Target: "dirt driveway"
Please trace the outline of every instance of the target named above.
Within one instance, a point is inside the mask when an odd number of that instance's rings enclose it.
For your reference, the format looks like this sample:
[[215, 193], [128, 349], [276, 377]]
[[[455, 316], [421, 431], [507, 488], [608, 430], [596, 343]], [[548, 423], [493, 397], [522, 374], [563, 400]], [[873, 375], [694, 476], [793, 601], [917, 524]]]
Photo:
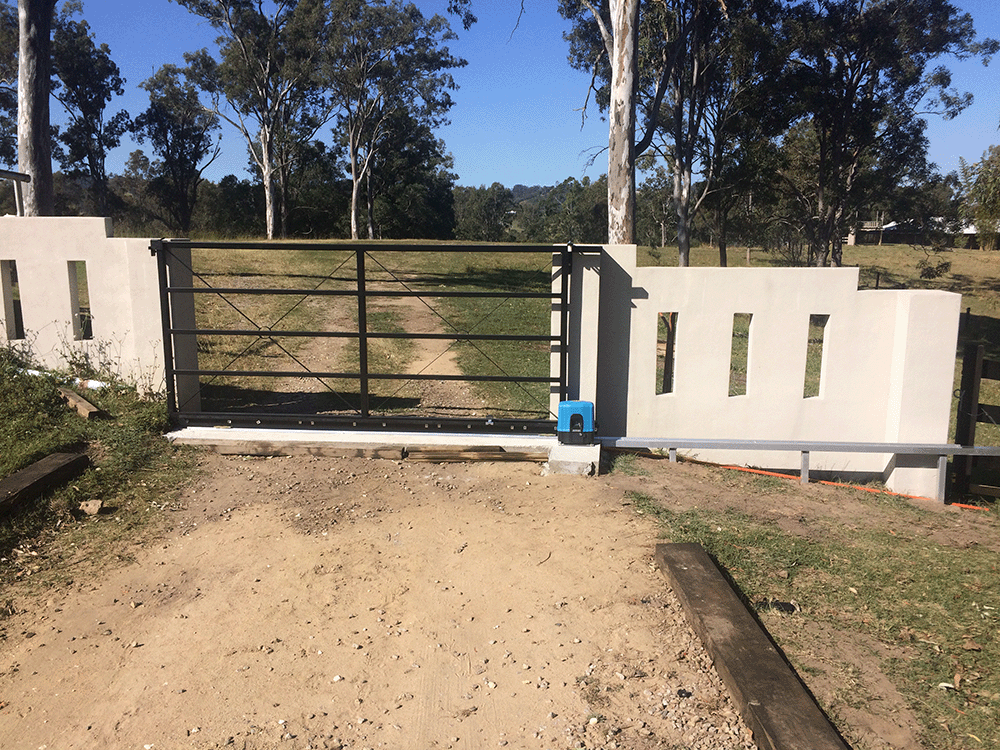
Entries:
[[43, 600], [16, 602], [19, 614], [4, 621], [7, 639], [0, 647], [0, 730], [5, 748], [385, 748], [753, 747], [651, 556], [658, 532], [651, 521], [636, 514], [609, 478], [541, 477], [539, 465], [523, 463], [440, 464], [360, 459], [226, 457], [205, 453], [202, 478], [186, 490], [163, 539], [138, 551], [134, 564], [109, 568]]

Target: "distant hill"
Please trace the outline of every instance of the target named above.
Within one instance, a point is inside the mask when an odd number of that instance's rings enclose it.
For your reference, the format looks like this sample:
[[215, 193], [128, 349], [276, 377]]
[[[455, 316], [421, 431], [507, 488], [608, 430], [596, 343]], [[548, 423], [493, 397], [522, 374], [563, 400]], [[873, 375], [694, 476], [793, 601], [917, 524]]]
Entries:
[[514, 201], [518, 204], [539, 200], [549, 193], [553, 188], [553, 186], [527, 186], [520, 184], [516, 184], [511, 190]]

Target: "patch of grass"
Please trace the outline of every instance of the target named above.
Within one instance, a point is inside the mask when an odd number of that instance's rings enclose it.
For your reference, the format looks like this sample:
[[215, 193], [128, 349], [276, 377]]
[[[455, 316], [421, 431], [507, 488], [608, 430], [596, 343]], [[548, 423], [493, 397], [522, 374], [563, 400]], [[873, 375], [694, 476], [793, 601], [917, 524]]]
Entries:
[[29, 363], [11, 348], [0, 348], [0, 452], [0, 477], [7, 476], [52, 453], [68, 451], [79, 445], [83, 437], [83, 423], [69, 414], [58, 391], [58, 381], [54, 375], [34, 376], [24, 372]]
[[[920, 719], [927, 747], [978, 747], [957, 739], [974, 735], [981, 738], [1000, 736], [997, 708], [1000, 697], [1000, 583], [996, 551], [977, 546], [961, 548], [939, 544], [917, 523], [907, 527], [918, 531], [894, 532], [891, 526], [876, 528], [826, 523], [813, 538], [784, 533], [775, 523], [736, 510], [671, 512], [650, 495], [635, 493], [628, 496], [637, 510], [660, 521], [663, 536], [672, 542], [696, 542], [705, 548], [750, 604], [767, 598], [796, 602], [803, 610], [801, 616], [845, 631], [863, 633], [895, 649], [906, 643], [911, 657], [889, 661], [885, 668]], [[939, 683], [954, 683], [958, 679], [959, 690], [938, 689]], [[854, 705], [844, 695], [836, 700]]]
[[[82, 420], [61, 403], [56, 375], [28, 375], [12, 364], [9, 350], [0, 349], [0, 416], [0, 476], [6, 476], [54, 451], [86, 450], [93, 464], [84, 474], [46, 496], [27, 503], [0, 520], [0, 581], [29, 580], [43, 587], [66, 582], [73, 569], [66, 563], [84, 554], [94, 562], [125, 558], [135, 543], [156, 526], [160, 508], [171, 503], [180, 483], [193, 469], [192, 453], [174, 448], [161, 436], [168, 426], [165, 403], [140, 398], [134, 389], [116, 386], [86, 393], [88, 400], [111, 415], [111, 419]], [[78, 511], [81, 501], [101, 500], [104, 507], [99, 515], [88, 517]]]
[[629, 476], [648, 476], [649, 472], [643, 467], [641, 457], [635, 453], [627, 452], [623, 452], [613, 455], [610, 461], [609, 469], [613, 473]]

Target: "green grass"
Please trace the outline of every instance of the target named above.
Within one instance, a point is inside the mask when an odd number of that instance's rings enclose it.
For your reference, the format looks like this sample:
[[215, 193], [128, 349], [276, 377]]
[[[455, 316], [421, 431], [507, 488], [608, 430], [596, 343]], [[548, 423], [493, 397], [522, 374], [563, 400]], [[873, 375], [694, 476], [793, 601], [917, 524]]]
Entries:
[[[549, 335], [551, 301], [546, 299], [515, 299], [508, 297], [434, 298], [434, 292], [441, 289], [470, 292], [550, 292], [551, 255], [547, 253], [466, 253], [416, 254], [379, 252], [373, 249], [371, 257], [391, 272], [391, 279], [403, 279], [408, 287], [428, 294], [426, 302], [439, 313], [443, 332], [518, 335]], [[470, 376], [549, 376], [549, 342], [461, 341], [454, 346], [461, 372]], [[502, 410], [544, 416], [548, 410], [548, 384], [478, 382], [473, 389], [488, 403]]]
[[[192, 471], [191, 454], [172, 448], [161, 435], [168, 426], [164, 402], [140, 398], [134, 389], [116, 385], [97, 391], [87, 391], [87, 398], [111, 415], [108, 419], [83, 420], [62, 403], [58, 388], [62, 379], [54, 375], [35, 376], [22, 371], [25, 360], [7, 347], [0, 349], [0, 477], [5, 477], [52, 452], [85, 452], [91, 457], [91, 469], [47, 496], [26, 503], [0, 520], [0, 581], [32, 577], [43, 587], [65, 582], [70, 573], [65, 561], [87, 553], [92, 562], [124, 556], [160, 518], [155, 509], [171, 502], [181, 481]], [[102, 500], [105, 512], [88, 518], [79, 511], [81, 501]]]
[[[905, 531], [894, 532], [891, 522], [883, 527], [845, 525], [811, 517], [809, 536], [791, 534], [759, 516], [730, 509], [671, 511], [647, 493], [630, 493], [629, 499], [639, 513], [657, 518], [664, 538], [676, 543], [699, 543], [718, 562], [751, 607], [764, 600], [795, 601], [808, 621], [839, 629], [842, 638], [853, 632], [862, 633], [895, 650], [906, 644], [910, 656], [891, 658], [882, 666], [921, 719], [925, 747], [980, 747], [966, 737], [975, 736], [993, 741], [1000, 736], [1000, 573], [995, 550], [976, 545], [968, 547], [942, 544], [925, 532], [939, 523], [935, 516], [897, 499], [860, 498], [876, 507], [887, 501]], [[939, 689], [939, 683], [954, 683], [957, 673], [966, 686], [961, 692]], [[808, 651], [810, 644], [794, 644]]]

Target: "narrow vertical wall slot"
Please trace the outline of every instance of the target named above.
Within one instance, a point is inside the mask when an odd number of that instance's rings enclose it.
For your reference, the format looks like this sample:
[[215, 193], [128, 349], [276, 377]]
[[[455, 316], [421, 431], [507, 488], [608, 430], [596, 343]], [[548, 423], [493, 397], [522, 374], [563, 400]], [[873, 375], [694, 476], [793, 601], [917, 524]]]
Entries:
[[811, 314], [809, 320], [803, 393], [803, 398], [814, 398], [822, 395], [822, 380], [825, 334], [825, 329], [829, 320], [829, 315], [817, 314]]
[[20, 293], [15, 260], [0, 260], [0, 299], [2, 303], [1, 311], [7, 340], [20, 340], [25, 338]]
[[745, 396], [747, 392], [747, 386], [749, 367], [750, 338], [753, 313], [735, 313], [733, 317], [731, 348], [729, 396]]
[[676, 339], [678, 313], [674, 312], [658, 313], [656, 394], [666, 394], [674, 392]]
[[89, 340], [93, 338], [93, 330], [86, 265], [86, 261], [68, 261], [69, 284], [73, 334], [75, 340]]

